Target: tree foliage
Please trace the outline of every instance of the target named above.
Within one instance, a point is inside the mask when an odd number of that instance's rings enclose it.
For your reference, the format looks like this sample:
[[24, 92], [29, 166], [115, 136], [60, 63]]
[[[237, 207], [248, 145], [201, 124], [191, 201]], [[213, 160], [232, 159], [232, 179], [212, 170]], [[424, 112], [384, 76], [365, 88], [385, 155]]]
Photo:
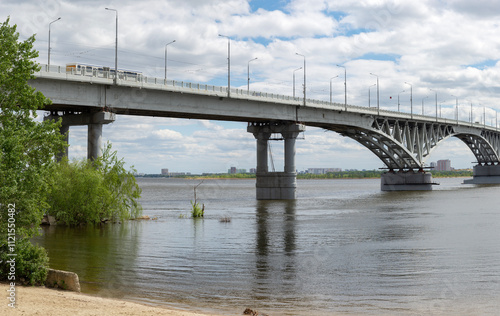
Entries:
[[[38, 225], [41, 221], [43, 212], [47, 205], [46, 199], [50, 188], [46, 180], [48, 175], [52, 169], [55, 154], [63, 150], [65, 144], [59, 132], [59, 123], [51, 122], [36, 122], [37, 111], [51, 102], [29, 85], [28, 81], [34, 78], [34, 73], [39, 70], [39, 65], [33, 60], [38, 56], [38, 52], [33, 49], [34, 36], [24, 41], [19, 41], [19, 34], [16, 30], [16, 26], [9, 26], [10, 18], [0, 25], [0, 256], [4, 256], [9, 233], [15, 232], [15, 252], [18, 252], [16, 259], [19, 263], [33, 261], [35, 257], [41, 260], [41, 267], [45, 266], [46, 256], [45, 250], [30, 244], [29, 239], [38, 232]], [[16, 272], [17, 279], [24, 278], [29, 278], [31, 267], [25, 269], [19, 266]], [[42, 272], [36, 279], [28, 281], [32, 283], [40, 283], [44, 277]], [[10, 213], [13, 226], [8, 228], [7, 221]], [[9, 206], [14, 206], [15, 212], [9, 213]], [[0, 279], [4, 279], [6, 275], [0, 273]]]
[[137, 184], [133, 174], [134, 170], [126, 171], [123, 159], [118, 159], [116, 151], [112, 151], [112, 147], [109, 143], [103, 151], [103, 155], [94, 161], [86, 160], [69, 162], [63, 159], [57, 166], [52, 174], [52, 190], [49, 200], [50, 207], [47, 212], [58, 220], [70, 225], [74, 225], [100, 222], [105, 219], [114, 221], [138, 217], [141, 213], [142, 209], [138, 201], [140, 197], [141, 190]]
[[[23, 42], [18, 42], [19, 35], [16, 31], [16, 26], [9, 26], [9, 18], [0, 27], [0, 179], [0, 193], [1, 217], [6, 219], [8, 204], [16, 204], [16, 232], [20, 235], [30, 237], [37, 231], [33, 224], [40, 222], [42, 216], [47, 194], [49, 188], [45, 179], [54, 161], [54, 156], [64, 148], [64, 141], [59, 132], [59, 123], [36, 121], [36, 110], [40, 109], [51, 102], [28, 84], [28, 80], [33, 79], [35, 73], [40, 67], [32, 60], [39, 55], [33, 48], [34, 36]], [[5, 228], [0, 224], [0, 232]]]

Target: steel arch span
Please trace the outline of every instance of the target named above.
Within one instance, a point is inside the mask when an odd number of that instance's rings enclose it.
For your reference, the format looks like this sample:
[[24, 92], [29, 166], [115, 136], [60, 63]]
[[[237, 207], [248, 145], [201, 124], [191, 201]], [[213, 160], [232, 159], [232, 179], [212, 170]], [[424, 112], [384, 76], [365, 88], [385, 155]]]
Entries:
[[374, 118], [370, 128], [362, 127], [332, 126], [326, 128], [339, 133], [344, 136], [354, 139], [372, 152], [391, 170], [422, 170], [425, 166], [425, 160], [436, 147], [443, 141], [451, 137], [455, 137], [463, 141], [470, 149], [476, 158], [479, 165], [497, 165], [500, 161], [500, 132], [446, 123], [401, 119], [387, 118]]

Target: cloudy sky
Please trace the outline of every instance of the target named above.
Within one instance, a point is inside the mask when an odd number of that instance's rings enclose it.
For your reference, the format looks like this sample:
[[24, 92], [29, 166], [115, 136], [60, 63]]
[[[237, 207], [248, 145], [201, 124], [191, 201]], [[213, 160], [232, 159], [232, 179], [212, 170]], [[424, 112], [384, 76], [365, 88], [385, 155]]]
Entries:
[[[402, 111], [409, 112], [410, 98], [408, 82], [412, 84], [415, 111], [421, 112], [423, 102], [425, 114], [435, 115], [435, 92], [444, 117], [454, 118], [455, 103], [458, 97], [460, 119], [468, 121], [472, 102], [474, 121], [482, 121], [486, 111], [486, 123], [495, 126], [500, 88], [500, 2], [488, 0], [424, 0], [420, 1], [360, 0], [146, 0], [142, 1], [62, 0], [1, 0], [0, 15], [4, 21], [9, 15], [23, 38], [36, 34], [40, 63], [48, 63], [48, 24], [61, 16], [51, 27], [51, 65], [60, 65], [73, 62], [114, 66], [115, 12], [105, 10], [106, 7], [116, 9], [119, 17], [119, 68], [141, 71], [148, 76], [163, 78], [165, 45], [175, 40], [168, 48], [168, 78], [173, 79], [227, 86], [227, 39], [217, 36], [221, 34], [231, 37], [231, 87], [246, 87], [248, 62], [256, 57], [250, 64], [251, 90], [265, 91], [291, 95], [293, 71], [303, 65], [303, 59], [295, 53], [305, 54], [307, 61], [307, 94], [309, 98], [329, 100], [331, 80], [334, 102], [344, 102], [343, 67], [347, 70], [348, 104], [368, 106], [368, 92], [371, 91], [371, 104], [376, 105], [376, 78], [369, 73], [378, 74], [380, 82], [380, 103], [382, 108], [397, 109], [398, 93]], [[112, 142], [120, 155], [140, 172], [159, 173], [162, 167], [175, 172], [224, 172], [231, 166], [248, 169], [255, 166], [255, 139], [246, 130], [246, 123], [120, 116], [115, 123], [103, 127], [104, 139]], [[297, 169], [302, 170], [313, 167], [334, 167], [346, 169], [373, 169], [383, 167], [382, 162], [366, 149], [352, 140], [320, 129], [309, 128], [297, 143]], [[475, 158], [466, 146], [458, 140], [449, 139], [434, 151], [427, 162], [450, 158], [453, 168], [471, 167]], [[70, 135], [70, 157], [86, 157], [86, 128], [72, 127]], [[283, 169], [283, 143], [273, 141], [272, 150], [277, 171]], [[303, 74], [300, 69], [295, 75], [301, 79]], [[302, 82], [297, 78], [297, 94]]]

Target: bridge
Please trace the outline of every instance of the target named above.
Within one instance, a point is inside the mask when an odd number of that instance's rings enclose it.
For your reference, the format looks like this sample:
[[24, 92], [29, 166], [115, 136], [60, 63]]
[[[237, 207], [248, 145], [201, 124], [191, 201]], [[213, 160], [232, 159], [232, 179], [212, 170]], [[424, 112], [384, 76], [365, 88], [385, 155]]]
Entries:
[[[355, 140], [367, 148], [384, 163], [388, 171], [381, 176], [381, 189], [385, 191], [412, 190], [431, 190], [433, 185], [431, 173], [425, 172], [425, 158], [443, 141], [451, 137], [457, 137], [468, 146], [477, 159], [473, 178], [466, 183], [500, 183], [500, 134], [498, 127], [458, 120], [434, 116], [428, 116], [307, 99], [268, 93], [186, 82], [146, 77], [139, 73], [118, 73], [116, 78], [114, 72], [106, 69], [68, 69], [63, 66], [43, 65], [30, 84], [53, 101], [44, 109], [51, 112], [45, 119], [62, 119], [61, 133], [68, 135], [69, 126], [88, 125], [88, 159], [94, 159], [102, 153], [102, 125], [112, 123], [117, 115], [133, 115], [248, 122], [247, 131], [255, 135], [257, 146], [257, 179], [256, 183], [257, 199], [295, 199], [296, 193], [295, 139], [308, 125], [336, 132]], [[284, 140], [285, 163], [283, 172], [270, 172], [268, 168], [268, 140], [278, 138]]]

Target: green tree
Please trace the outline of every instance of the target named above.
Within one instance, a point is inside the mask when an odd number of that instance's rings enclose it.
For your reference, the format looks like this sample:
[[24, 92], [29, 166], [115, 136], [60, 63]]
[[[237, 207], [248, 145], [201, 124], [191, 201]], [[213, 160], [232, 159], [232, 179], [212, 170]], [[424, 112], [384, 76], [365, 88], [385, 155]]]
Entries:
[[140, 197], [141, 190], [137, 184], [132, 170], [126, 171], [123, 159], [118, 159], [116, 151], [112, 151], [112, 146], [108, 143], [104, 150], [103, 155], [94, 161], [86, 160], [69, 162], [64, 160], [57, 164], [52, 174], [51, 185], [52, 189], [49, 199], [50, 206], [47, 212], [58, 220], [70, 225], [89, 224], [98, 223], [105, 219], [113, 221], [135, 218], [141, 215], [142, 208], [138, 201]]
[[[28, 84], [28, 80], [34, 79], [34, 73], [39, 70], [39, 65], [33, 60], [38, 56], [38, 52], [33, 49], [34, 36], [24, 41], [19, 41], [19, 34], [16, 30], [16, 26], [9, 26], [10, 17], [0, 25], [0, 247], [1, 255], [5, 253], [8, 232], [7, 227], [7, 221], [9, 217], [9, 206], [16, 211], [12, 215], [15, 220], [16, 245], [26, 245], [26, 240], [38, 232], [38, 225], [41, 221], [43, 213], [47, 206], [47, 194], [50, 189], [46, 180], [52, 168], [55, 154], [61, 151], [65, 146], [62, 136], [59, 132], [59, 123], [51, 122], [36, 122], [36, 111], [42, 108], [51, 102]], [[42, 252], [34, 251], [37, 255], [41, 256]], [[18, 261], [22, 261], [18, 254]], [[6, 276], [2, 273], [0, 278]]]

